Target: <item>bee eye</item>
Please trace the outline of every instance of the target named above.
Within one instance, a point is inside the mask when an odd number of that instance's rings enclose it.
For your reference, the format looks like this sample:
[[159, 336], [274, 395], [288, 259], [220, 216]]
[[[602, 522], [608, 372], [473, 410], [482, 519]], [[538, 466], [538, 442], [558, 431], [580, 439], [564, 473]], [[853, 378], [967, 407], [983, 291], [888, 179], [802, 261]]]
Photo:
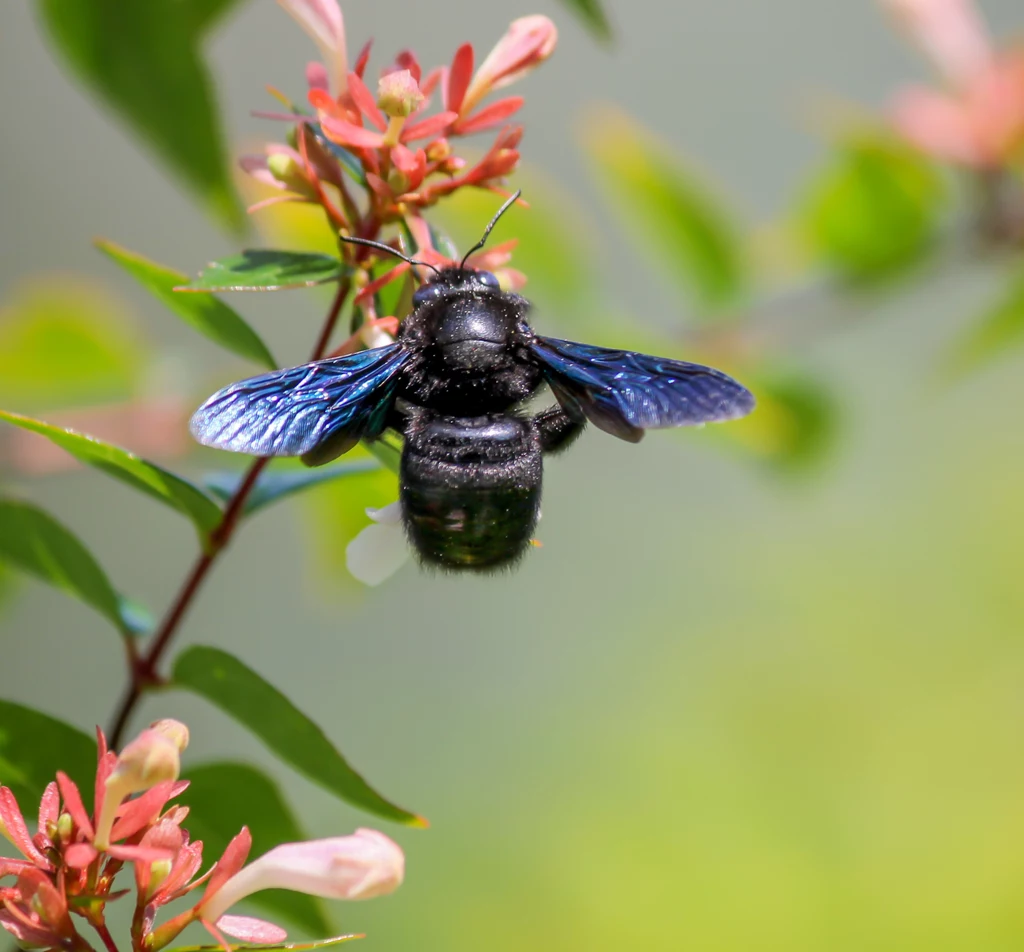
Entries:
[[500, 283], [496, 275], [490, 272], [481, 270], [475, 273], [475, 278], [478, 283], [494, 289], [500, 289]]
[[423, 284], [413, 293], [412, 302], [414, 308], [418, 308], [430, 301], [439, 299], [442, 296], [444, 289], [441, 285], [435, 284]]

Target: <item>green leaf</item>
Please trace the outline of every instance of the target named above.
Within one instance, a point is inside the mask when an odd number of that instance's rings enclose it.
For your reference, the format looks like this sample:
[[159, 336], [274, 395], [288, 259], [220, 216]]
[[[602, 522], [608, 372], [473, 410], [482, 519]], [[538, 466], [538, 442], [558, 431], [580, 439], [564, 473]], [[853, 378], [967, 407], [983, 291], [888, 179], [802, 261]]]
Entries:
[[195, 486], [182, 478], [140, 458], [121, 448], [84, 435], [9, 412], [0, 410], [0, 419], [25, 430], [40, 434], [85, 464], [96, 468], [169, 506], [192, 520], [201, 538], [205, 540], [221, 521], [222, 511], [208, 496]]
[[[306, 950], [318, 949], [358, 939], [364, 938], [364, 934], [350, 934], [304, 943], [291, 943], [279, 945], [248, 945], [232, 943], [231, 948], [237, 952], [278, 952], [282, 950], [286, 952], [302, 952]], [[167, 950], [167, 952], [220, 952], [222, 947], [217, 945], [193, 946], [180, 946]]]
[[104, 571], [80, 541], [50, 515], [31, 504], [10, 499], [0, 499], [0, 559], [17, 568], [69, 593], [90, 605], [107, 618], [124, 634], [132, 634], [135, 628], [133, 616], [123, 614], [120, 596], [114, 590]]
[[247, 727], [284, 761], [343, 800], [384, 818], [413, 826], [427, 826], [426, 820], [387, 801], [369, 786], [348, 764], [319, 727], [293, 705], [283, 694], [235, 657], [218, 649], [194, 645], [178, 656], [174, 666], [173, 683], [205, 698]]
[[56, 771], [63, 770], [77, 784], [87, 806], [91, 805], [97, 761], [96, 740], [74, 727], [31, 708], [0, 699], [0, 783], [11, 788], [27, 816], [32, 816], [46, 786], [55, 779]]
[[999, 301], [989, 308], [978, 322], [971, 327], [949, 351], [944, 361], [944, 370], [948, 376], [957, 377], [976, 370], [1007, 350], [1024, 343], [1024, 271], [1016, 274]]
[[59, 279], [44, 274], [21, 286], [0, 313], [0, 401], [9, 405], [56, 406], [123, 400], [131, 396], [145, 361], [120, 302], [83, 277], [60, 275]]
[[212, 295], [187, 295], [175, 293], [174, 289], [187, 282], [188, 278], [185, 274], [161, 266], [110, 241], [96, 240], [97, 247], [123, 268], [173, 312], [200, 333], [233, 353], [272, 369], [278, 366], [265, 344], [237, 312]]
[[871, 282], [893, 277], [922, 259], [936, 237], [943, 213], [944, 187], [936, 169], [926, 158], [891, 136], [882, 133], [862, 135], [842, 143], [824, 168], [813, 180], [802, 203], [798, 221], [806, 243], [817, 259], [853, 282]]
[[215, 27], [231, 8], [240, 4], [243, 0], [178, 0], [187, 9], [191, 31], [196, 36], [200, 36]]
[[202, 271], [197, 279], [186, 285], [175, 289], [179, 291], [269, 291], [314, 286], [339, 279], [346, 269], [338, 257], [316, 253], [250, 249], [229, 258], [212, 262]]
[[[263, 471], [247, 500], [243, 511], [247, 516], [282, 499], [318, 485], [379, 469], [381, 465], [374, 460], [360, 459], [314, 469], [288, 469]], [[211, 492], [225, 502], [230, 500], [241, 484], [245, 475], [235, 472], [211, 473], [204, 477], [204, 483]]]
[[597, 39], [605, 42], [611, 39], [612, 35], [611, 27], [602, 5], [598, 0], [562, 0], [563, 5], [578, 17]]
[[837, 438], [839, 412], [835, 399], [828, 389], [817, 380], [793, 373], [762, 373], [753, 375], [739, 374], [756, 396], [758, 403], [756, 411], [748, 417], [715, 430], [715, 434], [761, 459], [774, 468], [791, 473], [808, 469], [826, 458]]
[[221, 127], [217, 115], [210, 77], [200, 54], [200, 39], [211, 18], [195, 17], [196, 1], [187, 4], [177, 0], [149, 0], [127, 3], [122, 0], [36, 0], [36, 6], [58, 51], [80, 80], [98, 94], [170, 167], [218, 217], [237, 229], [243, 218], [231, 184]]
[[702, 309], [716, 311], [735, 305], [747, 282], [747, 263], [738, 228], [701, 179], [680, 159], [624, 114], [605, 110], [585, 130], [585, 147], [600, 181], [623, 218], [641, 241], [647, 244], [669, 272], [683, 282]]
[[[187, 768], [186, 777], [190, 782], [187, 799], [190, 810], [188, 828], [193, 839], [201, 839], [204, 844], [204, 854], [210, 862], [221, 855], [231, 839], [243, 825], [248, 826], [252, 835], [250, 861], [282, 843], [300, 841], [308, 838], [294, 818], [275, 783], [255, 767], [238, 763], [212, 763]], [[247, 902], [283, 916], [311, 935], [325, 935], [332, 929], [319, 902], [310, 895], [286, 890], [265, 890], [250, 896]]]

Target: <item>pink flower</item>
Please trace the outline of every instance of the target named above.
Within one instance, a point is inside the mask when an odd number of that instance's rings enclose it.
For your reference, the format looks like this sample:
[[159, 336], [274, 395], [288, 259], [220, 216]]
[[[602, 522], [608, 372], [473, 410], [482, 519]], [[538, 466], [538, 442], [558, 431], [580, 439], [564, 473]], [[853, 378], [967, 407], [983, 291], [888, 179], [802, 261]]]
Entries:
[[313, 67], [306, 72], [312, 84], [325, 80], [329, 89], [337, 96], [345, 93], [345, 79], [347, 71], [346, 37], [342, 13], [336, 0], [278, 0], [279, 4], [291, 15], [315, 42], [319, 48], [325, 69], [325, 75]]
[[466, 43], [457, 51], [448, 75], [445, 106], [459, 114], [455, 129], [464, 134], [491, 127], [502, 121], [520, 108], [523, 102], [522, 97], [511, 97], [492, 104], [471, 117], [472, 111], [488, 93], [517, 81], [546, 60], [552, 53], [557, 42], [557, 28], [547, 16], [534, 15], [515, 20], [473, 75], [473, 47]]
[[940, 73], [957, 85], [989, 67], [992, 57], [992, 43], [984, 21], [972, 0], [885, 0], [886, 5], [910, 37], [932, 61]]
[[[310, 90], [309, 101], [317, 109], [324, 134], [331, 140], [343, 146], [361, 149], [384, 149], [435, 136], [450, 125], [456, 117], [454, 112], [446, 111], [415, 122], [408, 122], [406, 117], [401, 115], [392, 116], [389, 124], [369, 90], [358, 75], [350, 73], [348, 77], [348, 93], [354, 105], [355, 116], [321, 90]], [[374, 128], [367, 128], [362, 125], [364, 119]], [[418, 113], [412, 112], [408, 118], [414, 119]], [[416, 82], [410, 75], [409, 87]]]
[[203, 918], [219, 924], [227, 909], [253, 893], [272, 888], [284, 888], [326, 898], [356, 900], [373, 898], [391, 893], [400, 885], [404, 877], [404, 856], [399, 846], [382, 833], [368, 829], [358, 829], [354, 834], [330, 839], [284, 844], [275, 848], [228, 878], [218, 878], [216, 871], [199, 906]]
[[88, 945], [77, 934], [71, 920], [66, 899], [42, 870], [30, 867], [20, 871], [16, 885], [12, 888], [0, 888], [0, 925], [15, 937], [22, 946], [37, 947], [89, 949]]
[[885, 0], [888, 7], [897, 15], [909, 34], [933, 62], [948, 83], [949, 91], [938, 91], [916, 85], [898, 93], [891, 111], [894, 123], [903, 136], [919, 148], [941, 160], [978, 169], [997, 169], [1012, 161], [1024, 144], [1024, 54], [994, 50], [988, 31], [972, 0]]

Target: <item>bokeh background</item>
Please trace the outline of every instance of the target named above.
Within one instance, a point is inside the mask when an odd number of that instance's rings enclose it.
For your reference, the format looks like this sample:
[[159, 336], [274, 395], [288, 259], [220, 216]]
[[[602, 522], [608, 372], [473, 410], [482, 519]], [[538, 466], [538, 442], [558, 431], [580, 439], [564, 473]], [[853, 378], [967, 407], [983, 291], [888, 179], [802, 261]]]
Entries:
[[[393, 898], [335, 910], [343, 929], [369, 932], [367, 947], [385, 950], [753, 950], [1018, 950], [1024, 943], [1024, 641], [1021, 361], [1011, 357], [955, 387], [935, 384], [936, 356], [993, 291], [994, 271], [984, 265], [931, 274], [895, 297], [864, 297], [842, 323], [793, 340], [789, 358], [831, 384], [840, 401], [838, 440], [814, 470], [786, 477], [720, 446], [710, 432], [653, 434], [637, 447], [589, 431], [573, 452], [547, 466], [541, 548], [514, 574], [483, 579], [424, 576], [411, 564], [377, 590], [348, 579], [328, 540], [346, 497], [282, 504], [243, 529], [192, 613], [180, 641], [223, 645], [270, 678], [319, 722], [380, 791], [432, 819], [429, 832], [382, 827], [408, 851], [408, 881]], [[526, 86], [526, 176], [546, 184], [583, 222], [593, 293], [584, 305], [551, 295], [535, 326], [585, 337], [588, 319], [619, 312], [671, 327], [680, 299], [643, 269], [643, 254], [609, 214], [582, 162], [578, 129], [595, 104], [616, 103], [694, 159], [752, 223], [780, 215], [825, 147], [816, 134], [817, 100], [833, 94], [876, 108], [921, 67], [868, 0], [612, 1], [616, 42], [602, 49], [557, 4], [345, 3], [351, 45], [375, 35], [382, 55], [411, 43], [425, 63], [443, 62], [465, 38], [486, 49], [512, 16], [544, 11], [562, 28], [558, 53]], [[84, 279], [113, 297], [112, 312], [152, 349], [146, 393], [202, 396], [240, 370], [129, 284], [90, 245], [99, 234], [188, 271], [235, 248], [151, 158], [57, 66], [27, 0], [6, 0], [0, 36], [0, 202], [0, 300], [9, 302], [28, 281], [77, 290]], [[83, 727], [106, 721], [123, 679], [121, 648], [98, 615], [29, 582], [12, 592], [0, 615], [0, 697], [38, 705]], [[46, 506], [89, 542], [117, 585], [159, 609], [171, 596], [193, 554], [194, 536], [183, 520], [90, 471], [29, 480], [7, 472], [7, 487]], [[220, 27], [208, 52], [233, 144], [254, 143], [277, 132], [249, 116], [267, 83], [296, 90], [313, 49], [271, 0], [251, 0]], [[190, 756], [250, 759], [279, 779], [311, 834], [333, 835], [370, 822], [278, 765], [238, 726], [197, 700], [172, 693], [148, 698], [136, 721], [176, 715], [192, 726]], [[325, 303], [315, 292], [232, 299], [283, 359], [304, 359]], [[1024, 24], [1015, 0], [990, 0], [983, 6], [998, 33]]]

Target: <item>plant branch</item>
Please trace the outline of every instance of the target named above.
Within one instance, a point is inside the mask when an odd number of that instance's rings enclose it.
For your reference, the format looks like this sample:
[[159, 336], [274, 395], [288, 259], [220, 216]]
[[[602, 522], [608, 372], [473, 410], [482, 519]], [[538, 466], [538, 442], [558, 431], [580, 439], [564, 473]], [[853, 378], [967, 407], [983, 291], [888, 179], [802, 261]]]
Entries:
[[98, 924], [93, 923], [95, 928], [108, 952], [119, 952], [118, 947], [104, 921]]
[[[208, 548], [196, 560], [145, 652], [136, 656], [129, 668], [131, 679], [114, 717], [108, 735], [111, 748], [119, 746], [130, 718], [143, 694], [149, 687], [162, 683], [157, 668], [210, 571], [231, 539], [243, 515], [245, 503], [269, 459], [262, 456], [252, 461], [240, 485], [230, 499], [219, 523], [211, 534]], [[339, 285], [310, 358], [314, 361], [323, 357], [343, 306], [351, 290], [351, 282], [344, 278]]]

